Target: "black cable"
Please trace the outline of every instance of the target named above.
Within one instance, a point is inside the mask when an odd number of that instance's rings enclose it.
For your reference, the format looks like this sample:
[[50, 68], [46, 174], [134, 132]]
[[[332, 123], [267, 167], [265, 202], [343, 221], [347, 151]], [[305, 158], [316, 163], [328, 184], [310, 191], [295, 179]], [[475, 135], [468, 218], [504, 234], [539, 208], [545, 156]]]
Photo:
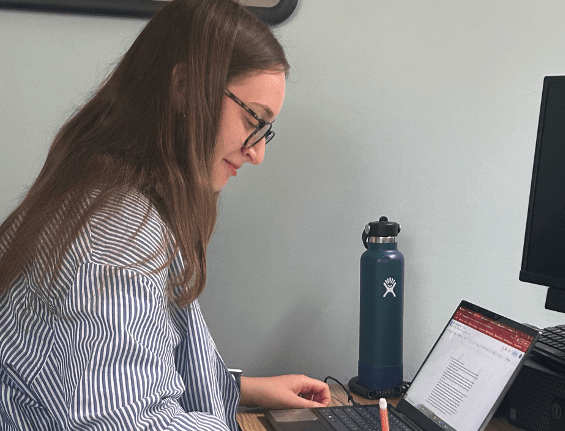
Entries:
[[330, 379], [334, 381], [340, 385], [341, 387], [346, 393], [348, 397], [348, 402], [352, 403], [352, 405], [357, 406], [355, 405], [360, 405], [360, 403], [356, 402], [351, 394], [341, 382], [335, 378], [331, 377], [332, 376], [327, 376], [324, 380], [325, 383], [327, 383], [328, 379]]

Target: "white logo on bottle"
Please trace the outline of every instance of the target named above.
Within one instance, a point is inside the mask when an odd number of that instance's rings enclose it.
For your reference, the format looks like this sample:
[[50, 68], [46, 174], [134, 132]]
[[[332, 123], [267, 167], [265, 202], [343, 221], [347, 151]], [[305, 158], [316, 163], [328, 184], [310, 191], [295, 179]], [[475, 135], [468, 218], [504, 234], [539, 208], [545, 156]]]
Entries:
[[386, 291], [383, 296], [385, 298], [388, 293], [392, 293], [393, 296], [396, 297], [396, 295], [393, 290], [396, 285], [396, 281], [393, 278], [389, 277], [383, 283], [386, 289]]

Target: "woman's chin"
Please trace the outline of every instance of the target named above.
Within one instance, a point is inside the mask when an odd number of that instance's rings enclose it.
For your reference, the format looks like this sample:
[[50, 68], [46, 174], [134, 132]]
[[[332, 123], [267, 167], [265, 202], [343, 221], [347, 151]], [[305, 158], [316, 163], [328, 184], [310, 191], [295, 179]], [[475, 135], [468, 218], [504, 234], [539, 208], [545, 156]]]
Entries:
[[227, 185], [228, 181], [227, 177], [225, 180], [217, 180], [213, 182], [212, 187], [215, 192], [219, 192]]

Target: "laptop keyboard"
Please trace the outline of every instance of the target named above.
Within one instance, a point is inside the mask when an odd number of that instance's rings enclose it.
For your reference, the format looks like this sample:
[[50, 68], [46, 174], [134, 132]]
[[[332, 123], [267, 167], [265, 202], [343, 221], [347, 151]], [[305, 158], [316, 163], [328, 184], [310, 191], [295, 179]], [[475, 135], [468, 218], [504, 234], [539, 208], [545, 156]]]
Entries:
[[[318, 409], [318, 411], [332, 426], [337, 431], [381, 431], [380, 416], [380, 410], [378, 405], [366, 405], [362, 406], [355, 406], [344, 408], [330, 408]], [[389, 412], [389, 425], [390, 431], [411, 431], [413, 430], [403, 423], [394, 415]]]

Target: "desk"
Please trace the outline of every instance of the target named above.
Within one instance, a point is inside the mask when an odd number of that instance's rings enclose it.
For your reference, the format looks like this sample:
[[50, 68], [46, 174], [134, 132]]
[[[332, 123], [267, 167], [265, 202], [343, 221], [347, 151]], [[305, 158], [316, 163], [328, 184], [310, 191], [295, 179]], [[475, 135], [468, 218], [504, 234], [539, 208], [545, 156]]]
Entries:
[[[237, 417], [238, 421], [243, 431], [274, 431], [265, 417], [262, 409], [249, 409], [249, 410], [238, 412]], [[521, 429], [509, 424], [504, 419], [494, 418], [487, 427], [485, 431], [521, 431]], [[332, 395], [332, 406], [348, 405], [346, 392], [336, 384], [331, 384], [330, 387]], [[355, 394], [353, 394], [356, 401], [362, 404], [378, 404], [378, 400], [367, 400]], [[391, 404], [396, 405], [398, 399], [388, 399]]]

